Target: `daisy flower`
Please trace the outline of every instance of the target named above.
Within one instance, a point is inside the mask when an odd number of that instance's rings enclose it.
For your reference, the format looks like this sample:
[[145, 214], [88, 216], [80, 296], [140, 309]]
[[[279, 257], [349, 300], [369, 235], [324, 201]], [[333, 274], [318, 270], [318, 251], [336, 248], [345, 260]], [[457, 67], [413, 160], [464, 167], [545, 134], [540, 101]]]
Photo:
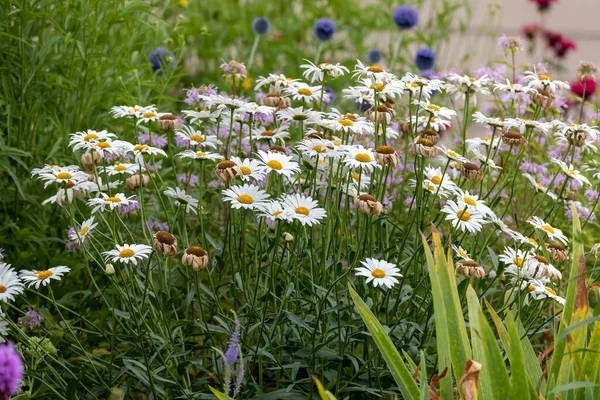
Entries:
[[252, 138], [255, 140], [263, 140], [268, 141], [275, 142], [279, 141], [284, 142], [285, 139], [289, 138], [289, 134], [288, 127], [284, 125], [273, 129], [260, 128], [252, 131]]
[[16, 271], [12, 268], [10, 264], [0, 262], [0, 301], [14, 301], [14, 296], [21, 294], [23, 291], [23, 284], [20, 279]]
[[185, 158], [197, 160], [220, 160], [224, 157], [217, 153], [204, 152], [204, 151], [186, 150], [176, 155], [180, 158]]
[[105, 169], [109, 176], [120, 175], [125, 174], [130, 175], [139, 173], [139, 164], [123, 163], [114, 165], [106, 166]]
[[359, 145], [360, 146], [346, 146], [344, 149], [346, 153], [346, 156], [343, 161], [345, 165], [348, 165], [349, 167], [358, 169], [359, 168], [366, 172], [372, 172], [374, 168], [381, 168], [381, 166], [377, 163], [374, 151], [371, 149], [367, 149]]
[[466, 250], [465, 250], [460, 246], [456, 245], [452, 245], [452, 247], [454, 251], [459, 257], [461, 260], [468, 261], [473, 261], [473, 260], [468, 254]]
[[567, 165], [566, 163], [560, 160], [555, 158], [551, 158], [552, 162], [559, 165], [564, 174], [570, 178], [576, 180], [579, 184], [583, 186], [584, 184], [591, 185], [590, 181], [577, 170], [575, 170], [572, 164]]
[[298, 220], [303, 225], [307, 225], [312, 226], [320, 223], [320, 220], [326, 217], [326, 213], [325, 209], [318, 207], [318, 202], [310, 196], [306, 196], [299, 194], [291, 194], [283, 196], [282, 200], [282, 204], [287, 213], [288, 212], [292, 219]]
[[300, 170], [298, 163], [292, 161], [292, 156], [288, 156], [284, 154], [277, 152], [265, 152], [261, 150], [258, 150], [258, 155], [261, 161], [266, 168], [266, 173], [274, 171], [285, 176], [289, 179], [293, 173], [299, 172]]
[[457, 187], [455, 191], [457, 198], [459, 207], [463, 207], [466, 205], [468, 210], [476, 210], [480, 213], [485, 217], [487, 216], [491, 217], [495, 213], [486, 205], [484, 200], [479, 200], [479, 196], [471, 194], [467, 191], [463, 191], [463, 190]]
[[565, 299], [557, 295], [556, 291], [551, 288], [546, 286], [542, 281], [536, 279], [532, 279], [522, 283], [521, 288], [527, 290], [528, 295], [526, 299], [526, 304], [529, 298], [536, 300], [542, 300], [548, 298], [552, 299], [562, 305], [566, 304], [565, 303]]
[[217, 145], [221, 143], [215, 135], [203, 135], [201, 131], [197, 130], [190, 126], [185, 126], [175, 131], [175, 135], [180, 138], [187, 142], [191, 146], [211, 147], [213, 150], [217, 148]]
[[461, 163], [468, 162], [468, 159], [451, 149], [446, 148], [446, 146], [442, 145], [438, 146], [436, 146], [440, 152], [440, 158], [441, 158], [448, 161], [455, 161]]
[[257, 114], [272, 115], [275, 111], [277, 108], [258, 104], [254, 102], [248, 102], [238, 109], [240, 113], [245, 113], [253, 115], [253, 114]]
[[152, 251], [152, 247], [147, 245], [139, 244], [127, 244], [119, 245], [117, 244], [115, 249], [101, 253], [105, 256], [107, 262], [109, 261], [114, 262], [119, 261], [125, 264], [132, 263], [133, 265], [137, 265], [139, 261], [147, 259], [149, 255]]
[[440, 211], [447, 214], [445, 219], [451, 222], [452, 226], [457, 228], [463, 232], [469, 231], [467, 232], [476, 233], [480, 231], [485, 223], [483, 216], [476, 210], [468, 211], [466, 206], [461, 208], [456, 202], [449, 200], [445, 206]]
[[[471, 95], [478, 94], [488, 95], [490, 93], [487, 87], [491, 82], [487, 75], [484, 75], [477, 79], [466, 75], [461, 76], [461, 75], [450, 73], [446, 79], [445, 87], [448, 94], [451, 95], [455, 95], [459, 99], [463, 99], [466, 93], [470, 93]], [[471, 96], [475, 102], [476, 100], [476, 96]]]
[[588, 138], [595, 141], [600, 136], [600, 132], [597, 126], [590, 126], [586, 124], [567, 124], [559, 120], [553, 120], [552, 125], [556, 128], [558, 128], [560, 134], [568, 139], [572, 138], [576, 140], [580, 137]]
[[26, 270], [20, 271], [20, 278], [30, 287], [35, 286], [36, 289], [39, 289], [40, 285], [46, 286], [52, 279], [57, 280], [61, 280], [62, 275], [66, 273], [70, 272], [70, 268], [65, 266], [58, 266], [44, 270]]
[[446, 174], [442, 172], [441, 168], [435, 168], [430, 166], [426, 166], [424, 170], [424, 174], [428, 181], [433, 184], [435, 188], [434, 193], [439, 187], [440, 193], [444, 192], [453, 191], [456, 187], [455, 183], [451, 181], [450, 177]]
[[527, 71], [524, 73], [524, 77], [527, 82], [527, 86], [531, 87], [541, 92], [547, 92], [553, 94], [562, 89], [568, 90], [571, 87], [566, 82], [558, 81], [553, 80], [549, 75], [543, 74], [539, 74], [535, 71]]
[[412, 124], [416, 124], [419, 129], [417, 130], [421, 131], [428, 127], [438, 132], [442, 132], [451, 127], [451, 122], [443, 118], [437, 118], [427, 115], [423, 115], [419, 116], [412, 116], [411, 119]]
[[399, 283], [397, 277], [402, 277], [399, 270], [396, 266], [396, 264], [390, 263], [384, 260], [379, 260], [371, 258], [368, 258], [360, 263], [364, 266], [356, 268], [356, 275], [367, 277], [366, 283], [368, 284], [372, 281], [374, 287], [380, 286], [390, 289], [396, 284]]
[[316, 101], [320, 99], [321, 86], [316, 86], [312, 87], [305, 84], [298, 84], [288, 87], [290, 88], [285, 89], [284, 93], [290, 96], [295, 100], [300, 100], [305, 102]]
[[534, 187], [538, 192], [544, 193], [548, 196], [555, 200], [558, 198], [557, 195], [550, 191], [549, 191], [547, 187], [540, 183], [535, 179], [535, 177], [528, 173], [523, 173], [522, 176], [526, 178]]
[[89, 146], [101, 141], [110, 140], [117, 137], [114, 133], [109, 133], [105, 130], [101, 131], [89, 130], [83, 132], [77, 132], [70, 135], [71, 139], [68, 146], [73, 147], [73, 151], [77, 150], [81, 148], [89, 148]]
[[547, 234], [551, 240], [555, 240], [559, 241], [564, 244], [568, 244], [568, 240], [567, 238], [560, 229], [551, 226], [545, 222], [540, 218], [536, 216], [532, 216], [527, 219], [527, 222], [531, 225]]
[[546, 277], [550, 279], [561, 279], [563, 274], [551, 264], [550, 264], [546, 258], [542, 256], [530, 256], [525, 260], [525, 264], [524, 268], [530, 276], [535, 277], [539, 276]]
[[88, 201], [87, 206], [93, 206], [92, 213], [99, 211], [104, 211], [108, 209], [113, 210], [121, 206], [126, 206], [130, 204], [135, 198], [135, 196], [126, 197], [124, 193], [118, 193], [112, 196], [110, 196], [105, 193], [100, 192], [100, 197], [93, 198]]
[[152, 112], [156, 113], [156, 109], [154, 105], [143, 107], [137, 105], [133, 107], [127, 106], [112, 106], [110, 113], [114, 118], [120, 118], [124, 117], [129, 118], [140, 118], [146, 112]]
[[516, 249], [509, 247], [505, 247], [503, 252], [497, 258], [506, 265], [506, 272], [515, 275], [519, 275], [519, 271], [524, 267], [524, 263], [528, 256], [528, 252], [522, 250]]
[[156, 121], [163, 115], [162, 113], [158, 113], [155, 108], [151, 109], [145, 109], [141, 111], [139, 116], [137, 120], [137, 124], [149, 122]]
[[523, 93], [527, 94], [532, 93], [537, 93], [537, 90], [535, 88], [528, 86], [524, 86], [517, 83], [511, 83], [509, 79], [506, 79], [506, 84], [500, 83], [495, 83], [493, 89], [494, 92], [510, 93], [513, 98], [515, 97], [517, 93]]
[[357, 63], [353, 71], [353, 79], [357, 79], [366, 76], [367, 80], [374, 82], [378, 80], [383, 81], [389, 81], [395, 78], [393, 74], [386, 72], [380, 67], [376, 65], [370, 66], [364, 65], [361, 61], [357, 59]]
[[309, 61], [310, 60], [305, 59], [307, 64], [300, 65], [300, 68], [306, 70], [303, 73], [303, 77], [310, 80], [312, 83], [317, 82], [322, 83], [326, 75], [336, 79], [340, 77], [349, 72], [347, 68], [339, 64], [333, 64], [325, 62], [316, 65]]
[[488, 117], [487, 117], [482, 113], [478, 111], [473, 114], [473, 120], [478, 123], [482, 124], [486, 124], [492, 127], [499, 128], [504, 128], [504, 120], [500, 118]]
[[231, 157], [231, 161], [233, 161], [239, 168], [242, 174], [240, 177], [243, 181], [247, 181], [253, 179], [256, 181], [261, 181], [266, 175], [265, 167], [257, 160], [245, 158], [244, 160], [238, 157]]
[[294, 108], [289, 107], [283, 110], [278, 111], [276, 114], [280, 121], [284, 121], [288, 123], [291, 123], [295, 121], [304, 121], [305, 124], [315, 122], [321, 120], [321, 113], [316, 111], [312, 111], [312, 109], [305, 110], [301, 105], [300, 107]]
[[284, 208], [280, 201], [274, 200], [265, 203], [259, 211], [259, 216], [264, 217], [271, 221], [283, 220], [287, 221], [291, 221], [292, 217], [288, 209]]
[[518, 131], [522, 134], [525, 134], [526, 130], [529, 128], [539, 131], [545, 134], [548, 134], [553, 125], [549, 122], [543, 122], [537, 121], [518, 118], [508, 118], [504, 120], [505, 129], [509, 130], [513, 128]]
[[431, 104], [429, 100], [421, 101], [414, 99], [412, 104], [419, 105], [422, 110], [425, 111], [435, 118], [442, 118], [450, 120], [453, 117], [457, 115], [456, 111], [449, 109], [445, 107], [441, 107], [433, 104]]
[[219, 116], [220, 112], [213, 112], [209, 110], [196, 111], [194, 110], [183, 110], [182, 112], [185, 118], [187, 118], [190, 120], [190, 124], [193, 124], [197, 122], [203, 123], [210, 122], [216, 122]]
[[64, 167], [60, 168], [54, 168], [46, 172], [40, 172], [38, 175], [41, 180], [45, 181], [44, 189], [53, 183], [64, 184], [71, 184], [77, 182], [83, 182], [88, 181], [89, 176], [85, 172], [79, 171], [77, 167]]
[[69, 240], [77, 242], [83, 243], [87, 236], [92, 234], [94, 228], [98, 225], [95, 221], [95, 216], [91, 216], [90, 218], [82, 222], [76, 230], [72, 232], [69, 236]]
[[169, 187], [162, 193], [174, 199], [174, 203], [178, 206], [184, 206], [186, 213], [191, 213], [189, 212], [197, 213], [198, 204], [198, 200], [189, 195], [183, 190], [179, 188], [175, 188]]
[[160, 155], [165, 157], [167, 156], [166, 152], [161, 149], [154, 147], [146, 145], [140, 144], [133, 145], [129, 143], [125, 150], [126, 153], [131, 152], [135, 156], [135, 160], [137, 164], [142, 164], [144, 160], [143, 157], [144, 154], [155, 155]]
[[222, 193], [224, 197], [223, 202], [230, 202], [232, 208], [239, 209], [241, 208], [253, 210], [262, 208], [266, 205], [266, 201], [270, 196], [263, 190], [261, 190], [258, 186], [247, 184], [242, 185], [244, 186], [233, 186], [229, 189], [224, 190]]

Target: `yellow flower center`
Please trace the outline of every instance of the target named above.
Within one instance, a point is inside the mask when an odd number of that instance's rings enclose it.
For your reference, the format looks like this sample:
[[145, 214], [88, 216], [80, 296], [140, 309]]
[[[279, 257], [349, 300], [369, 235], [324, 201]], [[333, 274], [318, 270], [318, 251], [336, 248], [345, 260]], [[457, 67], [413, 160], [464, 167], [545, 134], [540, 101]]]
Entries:
[[367, 70], [370, 72], [378, 73], [383, 72], [382, 68], [378, 66], [370, 66]]
[[323, 62], [318, 64], [318, 68], [323, 68], [328, 66], [332, 64], [329, 63], [327, 62]]
[[281, 210], [279, 210], [274, 212], [273, 211], [272, 216], [276, 217], [284, 213], [283, 212], [282, 210]]
[[308, 96], [312, 96], [312, 91], [310, 89], [306, 88], [301, 88], [298, 90], [298, 94]]
[[87, 142], [91, 140], [98, 139], [98, 135], [95, 133], [89, 133], [83, 137], [83, 141], [85, 141]]
[[431, 191], [435, 191], [436, 187], [434, 185], [430, 184], [426, 184], [426, 188]]
[[542, 229], [550, 233], [550, 234], [554, 234], [555, 232], [554, 228], [552, 228], [549, 224], [548, 226], [547, 224], [542, 226]]
[[352, 126], [354, 125], [352, 121], [348, 119], [341, 119], [338, 121], [341, 125], [346, 126]]
[[468, 258], [468, 254], [466, 252], [459, 250], [458, 252], [460, 256], [464, 258]]
[[244, 175], [248, 175], [252, 173], [252, 170], [247, 166], [241, 166], [240, 169], [243, 174]]
[[365, 153], [359, 153], [355, 155], [355, 160], [360, 161], [358, 162], [366, 163], [371, 162], [371, 158], [369, 154]]
[[246, 194], [241, 194], [243, 195], [238, 196], [237, 200], [241, 203], [246, 204], [253, 204], [254, 200], [250, 195]]
[[80, 236], [84, 236], [89, 230], [89, 226], [85, 226], [80, 230], [79, 234]]
[[71, 179], [72, 177], [72, 175], [70, 173], [66, 172], [61, 172], [56, 175], [57, 180], [58, 179], [65, 180]]
[[431, 179], [432, 183], [436, 184], [434, 185], [439, 185], [441, 182], [442, 181], [440, 177], [438, 176], [433, 176]]
[[532, 285], [529, 285], [527, 290], [529, 291], [527, 292], [531, 292], [536, 291], [536, 287]]
[[540, 183], [536, 183], [537, 186], [541, 189], [545, 189], [545, 186]]
[[127, 248], [122, 250], [121, 250], [119, 254], [119, 257], [124, 258], [129, 258], [135, 255], [135, 254], [134, 250]]
[[519, 267], [521, 267], [523, 266], [523, 262], [524, 262], [523, 258], [519, 257], [518, 257], [514, 259], [513, 258], [513, 263]]
[[460, 220], [465, 221], [465, 222], [470, 220], [471, 216], [469, 212], [462, 210], [461, 210], [457, 212], [457, 215]]
[[5, 293], [7, 289], [5, 286], [0, 284], [0, 294], [3, 293]]
[[[375, 90], [378, 92], [380, 92], [384, 89], [385, 85], [382, 83], [377, 83], [375, 86]], [[371, 87], [372, 88], [373, 88], [372, 84]]]
[[431, 104], [426, 107], [431, 110], [436, 111], [436, 112], [441, 110], [440, 107], [439, 107], [435, 105], [431, 105]]
[[276, 134], [272, 131], [268, 130], [263, 132], [262, 131], [261, 136], [270, 137], [274, 136]]
[[539, 76], [540, 80], [546, 80], [551, 82], [552, 80], [552, 78], [548, 75], [541, 75]]
[[352, 173], [351, 176], [354, 180], [358, 180], [359, 178], [359, 174], [357, 173]]
[[471, 77], [469, 77], [469, 81], [471, 82], [475, 82], [475, 78]]
[[455, 151], [450, 150], [447, 152], [448, 156], [452, 157], [456, 157], [457, 155], [457, 153], [453, 152]]
[[468, 197], [464, 197], [463, 200], [465, 203], [471, 206], [475, 206], [477, 205], [475, 201], [472, 198]]
[[111, 146], [109, 142], [99, 142], [95, 145], [98, 147], [102, 149], [110, 148]]
[[486, 136], [481, 138], [483, 139], [481, 140], [486, 141], [490, 141], [491, 139], [491, 137]]
[[379, 268], [375, 268], [371, 273], [374, 278], [376, 278], [380, 279], [385, 277], [386, 276], [385, 271]]
[[39, 280], [43, 280], [48, 278], [53, 275], [53, 272], [49, 270], [45, 270], [43, 271], [34, 271], [34, 275], [36, 275], [38, 279]]
[[309, 209], [305, 207], [301, 206], [295, 209], [296, 214], [301, 214], [307, 216], [309, 215]]
[[190, 140], [194, 141], [198, 143], [201, 143], [205, 141], [205, 140], [202, 136], [198, 135], [192, 135], [191, 137], [190, 135]]
[[149, 111], [150, 112], [145, 112], [143, 115], [144, 118], [151, 118], [156, 116], [157, 114], [153, 112]]
[[117, 203], [121, 202], [121, 199], [118, 197], [111, 196], [106, 199], [107, 202]]
[[313, 147], [312, 150], [318, 152], [318, 153], [322, 153], [326, 152], [326, 148], [324, 148], [320, 145], [317, 145]]
[[115, 172], [116, 171], [124, 171], [128, 168], [124, 165], [121, 164], [114, 167]]
[[147, 145], [143, 145], [139, 144], [137, 145], [132, 149], [135, 151], [143, 151], [148, 149], [148, 147]]
[[528, 241], [532, 244], [536, 246], [538, 246], [538, 242], [534, 239], [532, 238], [528, 238]]
[[331, 143], [335, 146], [341, 146], [341, 143], [336, 141], [334, 141]]
[[555, 296], [558, 294], [552, 289], [547, 287], [546, 288], [545, 286], [545, 290], [549, 293]]
[[266, 163], [266, 165], [269, 167], [276, 170], [280, 170], [284, 167], [283, 166], [280, 161], [275, 160], [271, 160]]
[[197, 152], [195, 154], [196, 157], [205, 157], [206, 155], [206, 153], [201, 151]]
[[571, 175], [576, 175], [576, 171], [573, 169], [569, 168], [568, 170]]

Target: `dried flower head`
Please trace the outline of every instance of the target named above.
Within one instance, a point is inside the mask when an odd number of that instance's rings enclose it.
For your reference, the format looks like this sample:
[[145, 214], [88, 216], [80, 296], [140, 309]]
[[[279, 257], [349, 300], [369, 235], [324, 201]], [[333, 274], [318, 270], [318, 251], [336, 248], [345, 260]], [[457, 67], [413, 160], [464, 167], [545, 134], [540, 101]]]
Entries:
[[546, 244], [547, 251], [550, 256], [554, 261], [559, 262], [565, 261], [568, 257], [568, 251], [562, 244], [558, 243], [549, 243], [551, 244]]
[[143, 174], [141, 178], [139, 174], [133, 174], [126, 179], [125, 184], [127, 188], [131, 191], [137, 191], [140, 186], [140, 181], [142, 184], [142, 188], [147, 188], [150, 182], [150, 178], [148, 174]]
[[222, 160], [216, 167], [215, 172], [219, 180], [226, 182], [235, 177], [243, 174], [241, 170], [237, 164], [230, 160]]
[[456, 263], [456, 270], [464, 276], [467, 277], [475, 277], [481, 279], [485, 278], [485, 270], [476, 262], [472, 260], [463, 260]]
[[177, 254], [178, 250], [176, 237], [169, 233], [164, 231], [159, 231], [153, 235], [153, 246], [154, 250], [167, 256], [173, 256]]
[[598, 67], [594, 64], [590, 62], [580, 62], [580, 63], [577, 69], [577, 75], [580, 79], [581, 80], [585, 78], [591, 78], [595, 81], [596, 80], [596, 76], [595, 75], [598, 71]]
[[461, 176], [462, 176], [467, 180], [471, 181], [476, 182], [480, 181], [483, 177], [483, 170], [476, 165], [470, 162], [465, 163], [461, 164], [460, 169]]
[[175, 116], [171, 114], [165, 114], [161, 116], [160, 116], [157, 122], [158, 128], [159, 130], [166, 131], [172, 131], [178, 128], [179, 124], [178, 118]]
[[377, 148], [375, 151], [376, 160], [379, 165], [386, 166], [395, 166], [399, 163], [399, 158], [396, 150], [389, 146], [385, 145]]
[[410, 149], [411, 154], [415, 155], [419, 155], [423, 156], [427, 158], [434, 158], [438, 155], [438, 151], [433, 142], [428, 139], [421, 137], [412, 143]]
[[354, 205], [360, 210], [366, 214], [379, 216], [383, 211], [383, 205], [377, 201], [375, 197], [369, 194], [363, 194], [354, 197]]
[[195, 271], [199, 271], [205, 268], [209, 261], [208, 253], [202, 248], [198, 246], [192, 246], [186, 249], [185, 248], [182, 258], [182, 263], [187, 266], [192, 266]]
[[507, 145], [511, 145], [516, 147], [520, 146], [526, 142], [526, 138], [519, 132], [511, 130], [504, 132], [503, 136], [502, 137], [502, 142]]

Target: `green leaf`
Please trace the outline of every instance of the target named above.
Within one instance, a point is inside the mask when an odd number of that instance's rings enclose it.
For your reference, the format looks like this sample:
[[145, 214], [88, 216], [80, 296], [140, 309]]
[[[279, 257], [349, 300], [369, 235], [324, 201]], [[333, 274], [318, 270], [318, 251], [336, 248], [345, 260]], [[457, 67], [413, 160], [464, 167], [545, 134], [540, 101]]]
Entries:
[[503, 357], [495, 337], [481, 309], [479, 311], [479, 324], [478, 326], [482, 341], [484, 353], [484, 358], [483, 369], [488, 368], [491, 379], [491, 391], [494, 399], [502, 400], [510, 398], [511, 387], [507, 370]]
[[424, 352], [421, 349], [420, 354], [420, 383], [421, 393], [420, 400], [429, 400], [429, 394], [428, 392], [429, 388], [427, 372], [427, 364]]
[[471, 342], [474, 360], [482, 364], [482, 370], [479, 376], [479, 392], [482, 399], [488, 399], [492, 398], [490, 369], [485, 367], [484, 352], [483, 344], [481, 338], [478, 328], [480, 324], [479, 317], [481, 308], [478, 297], [473, 288], [469, 287], [467, 291], [468, 317], [469, 316], [471, 338]]
[[313, 375], [312, 377], [316, 384], [319, 395], [321, 399], [322, 400], [336, 400], [336, 397], [330, 392], [326, 390], [316, 375]]
[[381, 324], [362, 299], [351, 286], [348, 282], [348, 288], [351, 296], [364, 322], [378, 347], [400, 390], [405, 398], [419, 398], [419, 389], [390, 338], [385, 332]]
[[213, 394], [220, 400], [228, 400], [229, 398], [230, 397], [221, 392], [209, 385], [209, 387]]
[[532, 389], [528, 380], [524, 363], [524, 358], [519, 337], [514, 319], [511, 313], [509, 311], [506, 317], [510, 339], [510, 348], [507, 350], [511, 368], [511, 385], [512, 397], [527, 400], [532, 394], [530, 389]]

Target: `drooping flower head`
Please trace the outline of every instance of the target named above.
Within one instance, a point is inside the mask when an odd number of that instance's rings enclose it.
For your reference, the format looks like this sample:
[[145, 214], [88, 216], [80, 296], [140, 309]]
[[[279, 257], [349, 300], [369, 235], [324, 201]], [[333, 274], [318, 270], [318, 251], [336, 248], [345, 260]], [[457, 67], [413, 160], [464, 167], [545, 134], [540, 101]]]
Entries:
[[434, 67], [436, 58], [435, 53], [432, 49], [426, 47], [422, 47], [417, 50], [414, 60], [415, 66], [420, 70], [429, 70]]
[[271, 28], [271, 25], [269, 20], [265, 17], [258, 17], [253, 20], [252, 26], [252, 30], [258, 35], [263, 35], [269, 32]]
[[152, 51], [149, 56], [149, 61], [152, 67], [153, 73], [166, 68], [174, 69], [176, 65], [175, 55], [171, 52], [165, 48], [161, 46]]
[[326, 18], [321, 18], [315, 22], [314, 29], [314, 33], [318, 40], [324, 42], [328, 41], [332, 39], [335, 33], [336, 29], [335, 23], [331, 20]]
[[418, 21], [418, 14], [416, 10], [411, 6], [405, 5], [396, 8], [393, 13], [392, 18], [393, 22], [402, 30], [410, 29], [417, 25]]

